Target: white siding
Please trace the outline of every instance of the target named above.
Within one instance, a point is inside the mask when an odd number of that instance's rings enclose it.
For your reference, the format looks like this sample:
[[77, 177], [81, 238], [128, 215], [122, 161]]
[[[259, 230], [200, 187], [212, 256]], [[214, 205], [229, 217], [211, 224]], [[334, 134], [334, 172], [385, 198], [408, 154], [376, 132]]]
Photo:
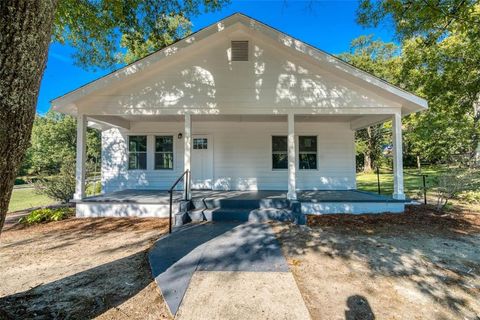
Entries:
[[[224, 36], [218, 34], [209, 39], [207, 43], [170, 57], [161, 64], [149, 67], [147, 71], [137, 74], [117, 85], [91, 94], [88, 98], [77, 102], [77, 106], [86, 113], [150, 114], [189, 109], [202, 113], [243, 113], [265, 111], [265, 114], [272, 114], [272, 109], [281, 110], [285, 108], [296, 110], [308, 110], [314, 112], [323, 108], [333, 113], [342, 108], [355, 108], [360, 115], [363, 109], [374, 108], [396, 107], [401, 108], [399, 104], [380, 96], [373, 91], [354, 83], [353, 78], [341, 77], [332, 71], [332, 67], [313, 62], [304, 56], [259, 34], [248, 34], [240, 29]], [[249, 61], [229, 61], [230, 40], [248, 40], [250, 49]]]
[[[105, 192], [127, 189], [167, 189], [183, 171], [183, 139], [178, 139], [177, 134], [183, 132], [183, 122], [135, 122], [129, 132], [123, 132], [118, 129], [111, 129], [102, 133], [102, 179]], [[272, 170], [271, 157], [271, 135], [287, 135], [287, 122], [198, 122], [192, 121], [193, 134], [208, 134], [213, 137], [214, 149], [214, 188], [220, 190], [287, 190], [287, 170]], [[318, 170], [297, 170], [297, 188], [301, 190], [348, 189], [355, 189], [355, 163], [354, 134], [347, 123], [306, 122], [301, 124], [297, 122], [295, 126], [296, 135], [318, 135]], [[127, 169], [127, 135], [144, 134], [149, 135], [148, 142], [147, 170], [139, 170], [131, 171]], [[174, 170], [153, 170], [154, 135], [170, 134], [174, 136]]]

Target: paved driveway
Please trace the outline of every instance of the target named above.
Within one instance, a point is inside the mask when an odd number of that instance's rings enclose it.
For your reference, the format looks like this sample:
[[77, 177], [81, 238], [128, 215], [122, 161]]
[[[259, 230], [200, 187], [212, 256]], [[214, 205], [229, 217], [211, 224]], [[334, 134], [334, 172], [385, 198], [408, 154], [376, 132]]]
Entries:
[[248, 315], [256, 319], [283, 318], [309, 319], [308, 312], [275, 236], [268, 224], [236, 223], [206, 223], [174, 233], [159, 240], [150, 252], [150, 261], [152, 272], [173, 315], [183, 319], [197, 319], [203, 317], [210, 319], [229, 319], [244, 318]]

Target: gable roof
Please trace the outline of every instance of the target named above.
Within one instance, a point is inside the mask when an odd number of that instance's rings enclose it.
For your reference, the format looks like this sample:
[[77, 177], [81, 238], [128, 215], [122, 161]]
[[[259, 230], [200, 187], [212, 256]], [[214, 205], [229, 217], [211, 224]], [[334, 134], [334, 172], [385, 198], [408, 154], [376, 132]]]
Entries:
[[286, 34], [272, 27], [241, 13], [235, 13], [198, 31], [166, 47], [152, 53], [132, 63], [127, 65], [56, 98], [51, 101], [52, 109], [65, 113], [76, 114], [75, 101], [113, 83], [138, 73], [152, 65], [183, 50], [187, 50], [189, 46], [214, 34], [221, 32], [234, 25], [240, 23], [249, 28], [261, 32], [285, 46], [293, 50], [346, 75], [354, 79], [365, 83], [381, 90], [400, 99], [402, 103], [402, 114], [407, 114], [423, 110], [428, 107], [428, 102], [422, 98], [354, 66], [335, 56]]

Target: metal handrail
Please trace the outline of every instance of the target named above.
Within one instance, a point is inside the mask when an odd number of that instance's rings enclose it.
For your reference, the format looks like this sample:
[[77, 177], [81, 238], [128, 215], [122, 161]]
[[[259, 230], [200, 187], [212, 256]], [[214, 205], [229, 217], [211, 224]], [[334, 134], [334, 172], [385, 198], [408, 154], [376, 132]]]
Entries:
[[173, 191], [174, 189], [180, 181], [181, 181], [183, 177], [185, 182], [184, 199], [188, 201], [188, 190], [189, 178], [190, 170], [186, 169], [182, 174], [175, 182], [172, 186], [168, 191], [170, 200], [169, 205], [169, 233], [173, 232], [172, 231], [172, 216], [173, 196]]
[[[423, 193], [424, 203], [426, 206], [427, 202], [427, 189], [426, 178], [429, 176], [426, 174], [419, 174], [409, 173], [403, 175], [408, 175], [413, 176], [422, 177], [422, 179], [423, 189], [422, 187]], [[376, 172], [377, 178], [377, 182], [378, 194], [381, 194], [380, 179], [380, 170], [378, 166], [377, 165]], [[388, 172], [388, 174], [393, 174], [393, 172]]]

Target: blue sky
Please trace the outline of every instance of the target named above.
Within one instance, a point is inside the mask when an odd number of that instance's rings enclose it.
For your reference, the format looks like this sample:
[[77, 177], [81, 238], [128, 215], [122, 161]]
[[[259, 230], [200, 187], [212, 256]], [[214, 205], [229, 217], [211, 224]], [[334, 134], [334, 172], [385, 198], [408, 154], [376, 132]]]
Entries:
[[[235, 12], [240, 12], [259, 20], [281, 31], [330, 53], [337, 54], [348, 50], [350, 41], [363, 34], [374, 34], [376, 38], [386, 41], [392, 41], [394, 31], [384, 26], [374, 29], [365, 29], [355, 23], [355, 12], [358, 5], [358, 0], [315, 1], [275, 0], [267, 1], [244, 1], [234, 1], [220, 11], [201, 15], [192, 19], [194, 31], [209, 25]], [[39, 99], [37, 105], [37, 112], [43, 114], [49, 110], [50, 106], [49, 101], [56, 97], [76, 88], [111, 71], [107, 70], [87, 71], [75, 66], [71, 57], [73, 48], [53, 43], [50, 48], [47, 65], [41, 85]]]

